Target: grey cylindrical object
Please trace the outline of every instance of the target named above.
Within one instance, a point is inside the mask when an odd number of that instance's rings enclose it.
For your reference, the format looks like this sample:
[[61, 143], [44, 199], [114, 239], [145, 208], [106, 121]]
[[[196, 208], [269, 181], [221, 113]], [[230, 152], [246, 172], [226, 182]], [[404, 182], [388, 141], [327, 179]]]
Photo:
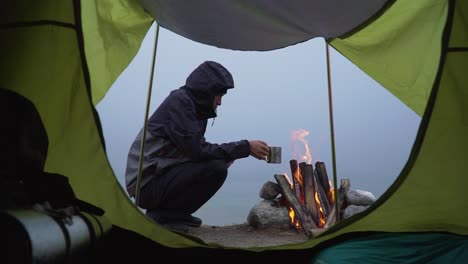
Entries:
[[64, 263], [72, 259], [81, 259], [85, 260], [93, 241], [95, 233], [92, 226], [90, 226], [84, 216], [80, 215], [74, 215], [70, 217], [71, 221], [68, 223], [42, 212], [27, 209], [23, 210], [0, 211], [0, 222], [1, 244], [6, 246], [7, 259], [15, 263]]

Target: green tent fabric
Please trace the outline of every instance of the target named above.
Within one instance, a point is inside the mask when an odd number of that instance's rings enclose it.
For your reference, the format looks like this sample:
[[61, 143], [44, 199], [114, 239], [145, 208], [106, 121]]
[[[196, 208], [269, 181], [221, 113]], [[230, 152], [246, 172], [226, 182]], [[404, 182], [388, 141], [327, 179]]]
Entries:
[[[439, 63], [441, 48], [440, 38], [444, 29], [447, 12], [447, 1], [423, 1], [397, 1], [378, 19], [360, 31], [345, 39], [336, 39], [332, 41], [331, 45], [397, 97], [420, 116], [423, 114], [436, 74]], [[412, 10], [412, 12], [405, 11]]]
[[[466, 78], [463, 74], [464, 63], [468, 62], [466, 52], [467, 42], [465, 17], [468, 11], [467, 6], [464, 1], [433, 1], [432, 7], [439, 9], [444, 15], [442, 21], [444, 31], [440, 36], [435, 44], [441, 46], [439, 52], [425, 56], [436, 56], [439, 61], [437, 65], [437, 73], [431, 86], [431, 96], [414, 146], [408, 163], [395, 183], [379, 200], [373, 209], [366, 213], [365, 217], [345, 228], [352, 228], [360, 226], [357, 230], [373, 229], [396, 232], [401, 231], [409, 232], [422, 231], [446, 231], [467, 235], [467, 227], [465, 223], [467, 203], [463, 200], [463, 182], [467, 181], [465, 176], [468, 169], [466, 162], [468, 141], [465, 135], [467, 131], [466, 116], [467, 110], [465, 99], [467, 99]], [[435, 15], [431, 20], [437, 20]]]
[[159, 233], [163, 234], [162, 243], [173, 246], [192, 246], [198, 243], [185, 239], [156, 225], [143, 215], [130, 200], [116, 179], [107, 158], [99, 118], [94, 106], [103, 96], [113, 82], [130, 62], [137, 52], [142, 40], [153, 20], [146, 14], [137, 1], [50, 1], [16, 1], [3, 4], [0, 14], [0, 53], [0, 86], [17, 92], [32, 101], [36, 107], [44, 123], [49, 139], [48, 155], [45, 167], [45, 171], [65, 175], [79, 198], [105, 210], [105, 215], [112, 224], [125, 227], [155, 239]]
[[[379, 201], [374, 210], [355, 218], [361, 218], [338, 232], [345, 232], [370, 229], [381, 221], [387, 227], [380, 229], [390, 232], [406, 232], [411, 233], [420, 231], [431, 232], [441, 231], [464, 235], [461, 239], [428, 238], [434, 245], [441, 239], [448, 245], [454, 246], [445, 252], [425, 250], [424, 256], [433, 258], [419, 259], [425, 263], [464, 263], [468, 258], [465, 253], [468, 246], [466, 235], [468, 231], [466, 221], [468, 205], [463, 197], [468, 167], [466, 163], [468, 140], [466, 136], [468, 131], [467, 114], [468, 85], [465, 67], [468, 62], [468, 38], [467, 25], [468, 4], [464, 1], [450, 1], [443, 4], [447, 14], [443, 35], [440, 39], [441, 51], [437, 74], [431, 92], [429, 103], [424, 115], [420, 130], [409, 161], [402, 173], [395, 183]], [[354, 241], [330, 248], [315, 260], [319, 263], [334, 263], [342, 261], [348, 262], [356, 259], [356, 255], [344, 255], [339, 253], [348, 254], [372, 240]], [[382, 246], [387, 247], [384, 251], [396, 243], [419, 238], [415, 236], [399, 238], [397, 234], [392, 238], [397, 240], [393, 242], [383, 242]], [[423, 241], [413, 243], [412, 253], [408, 252], [407, 257], [419, 251], [417, 246], [428, 242], [423, 237]], [[382, 260], [371, 261], [367, 258], [368, 263], [382, 263]], [[405, 246], [401, 245], [399, 249], [404, 250]], [[457, 252], [461, 247], [465, 251]], [[407, 263], [419, 263], [415, 260]], [[347, 250], [342, 247], [352, 247]], [[446, 257], [437, 258], [446, 254]]]
[[[4, 3], [0, 12], [0, 86], [17, 92], [31, 100], [39, 111], [49, 136], [49, 149], [45, 170], [66, 175], [79, 198], [104, 209], [105, 215], [114, 226], [114, 239], [106, 242], [116, 248], [115, 256], [122, 256], [128, 243], [137, 241], [142, 244], [137, 258], [153, 252], [151, 256], [188, 257], [210, 257], [218, 260], [251, 258], [272, 259], [282, 256], [295, 256], [302, 261], [309, 260], [327, 246], [369, 232], [417, 234], [442, 232], [455, 235], [466, 245], [468, 233], [468, 205], [463, 195], [468, 182], [468, 79], [466, 71], [468, 60], [468, 3], [463, 0], [405, 0], [393, 1], [354, 31], [326, 41], [406, 104], [423, 118], [412, 152], [407, 164], [393, 185], [366, 211], [340, 222], [318, 237], [300, 244], [251, 249], [228, 249], [206, 244], [196, 239], [167, 231], [146, 218], [127, 196], [115, 178], [107, 158], [99, 118], [94, 107], [103, 97], [114, 81], [134, 57], [153, 20], [137, 0], [61, 1], [20, 1]], [[436, 239], [435, 235], [419, 238], [427, 242]], [[333, 254], [333, 246], [325, 254]]]

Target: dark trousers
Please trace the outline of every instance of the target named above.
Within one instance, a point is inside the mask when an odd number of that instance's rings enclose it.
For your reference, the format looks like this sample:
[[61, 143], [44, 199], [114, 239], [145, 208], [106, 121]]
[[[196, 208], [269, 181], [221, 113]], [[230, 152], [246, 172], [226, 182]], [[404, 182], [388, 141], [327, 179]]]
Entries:
[[207, 202], [220, 188], [223, 184], [227, 176], [227, 163], [223, 160], [211, 160], [206, 162], [188, 163], [180, 164], [170, 169], [161, 175], [153, 179], [141, 189], [139, 206], [147, 210], [147, 214], [150, 212], [163, 216], [165, 215], [169, 216], [181, 214], [186, 215], [192, 214]]

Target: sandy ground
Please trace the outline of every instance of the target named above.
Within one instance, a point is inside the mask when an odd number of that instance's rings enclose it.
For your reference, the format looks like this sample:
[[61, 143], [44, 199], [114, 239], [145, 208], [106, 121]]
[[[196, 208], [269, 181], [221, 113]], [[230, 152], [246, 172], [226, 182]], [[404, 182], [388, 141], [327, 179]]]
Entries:
[[275, 228], [255, 229], [247, 224], [239, 224], [237, 225], [215, 226], [206, 225], [196, 228], [190, 228], [186, 234], [196, 237], [202, 240], [206, 243], [220, 245], [225, 247], [246, 248], [265, 247], [299, 243], [307, 241], [308, 237], [301, 231], [295, 230], [294, 229], [284, 230]]

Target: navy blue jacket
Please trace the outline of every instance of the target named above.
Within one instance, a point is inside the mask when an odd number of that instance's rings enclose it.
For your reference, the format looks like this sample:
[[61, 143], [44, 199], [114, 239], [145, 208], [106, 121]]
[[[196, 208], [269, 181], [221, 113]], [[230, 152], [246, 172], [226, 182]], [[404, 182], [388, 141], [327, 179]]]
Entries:
[[[156, 110], [148, 120], [143, 163], [142, 186], [168, 169], [179, 164], [189, 162], [199, 162], [216, 159], [230, 161], [249, 156], [250, 152], [248, 140], [242, 140], [228, 143], [218, 144], [206, 142], [204, 135], [205, 133], [208, 119], [216, 117], [216, 113], [213, 107], [214, 99], [216, 95], [224, 94], [234, 86], [232, 75], [221, 64], [211, 61], [206, 61], [197, 67], [188, 77], [184, 86], [172, 91], [169, 95]], [[127, 190], [130, 196], [134, 196], [136, 188], [142, 133], [140, 130], [130, 149], [127, 162], [126, 177]]]

